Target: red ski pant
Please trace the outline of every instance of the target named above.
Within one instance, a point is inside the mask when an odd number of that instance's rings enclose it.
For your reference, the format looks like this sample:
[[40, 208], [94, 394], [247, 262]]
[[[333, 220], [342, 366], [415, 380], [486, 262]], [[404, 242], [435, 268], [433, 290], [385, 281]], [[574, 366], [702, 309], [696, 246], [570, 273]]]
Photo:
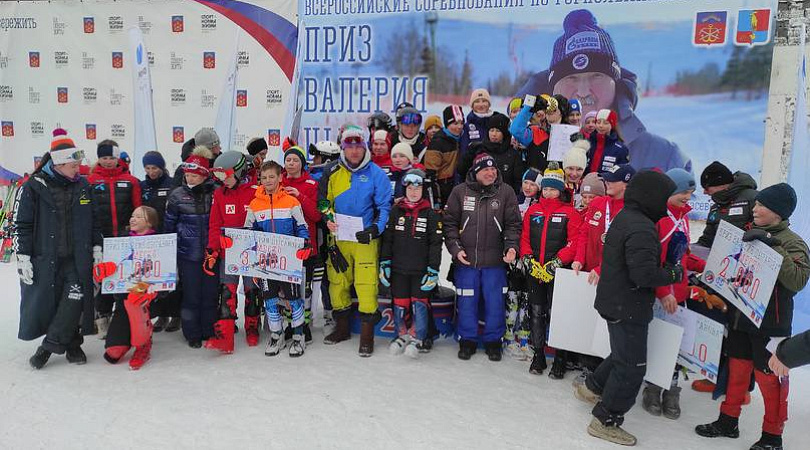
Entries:
[[721, 413], [734, 417], [740, 417], [742, 405], [747, 392], [752, 372], [763, 396], [765, 413], [763, 420], [762, 431], [775, 435], [782, 435], [785, 423], [787, 420], [789, 384], [787, 377], [780, 379], [768, 369], [767, 362], [771, 355], [766, 348], [768, 337], [730, 330], [727, 342], [729, 357], [729, 380], [725, 399], [721, 405]]

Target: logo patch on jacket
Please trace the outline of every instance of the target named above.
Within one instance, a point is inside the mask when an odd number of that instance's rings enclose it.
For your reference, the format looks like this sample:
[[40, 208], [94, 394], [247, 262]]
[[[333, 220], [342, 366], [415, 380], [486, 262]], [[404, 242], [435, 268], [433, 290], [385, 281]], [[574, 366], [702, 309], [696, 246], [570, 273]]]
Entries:
[[593, 216], [593, 219], [597, 221], [598, 221], [602, 218], [602, 214], [601, 211], [596, 211]]
[[495, 199], [497, 200], [492, 200], [490, 204], [491, 208], [496, 210], [499, 209], [500, 205], [500, 204], [499, 200]]
[[225, 213], [228, 214], [236, 214], [236, 209], [234, 204], [226, 204], [225, 207]]
[[405, 223], [405, 217], [399, 217], [398, 221], [398, 225], [404, 225]]

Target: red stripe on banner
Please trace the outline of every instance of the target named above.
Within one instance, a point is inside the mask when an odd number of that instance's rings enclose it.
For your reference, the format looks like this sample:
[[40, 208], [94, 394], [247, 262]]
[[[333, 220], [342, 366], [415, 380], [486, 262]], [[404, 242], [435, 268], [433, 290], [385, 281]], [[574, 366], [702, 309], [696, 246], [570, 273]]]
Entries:
[[207, 6], [225, 16], [242, 28], [262, 45], [278, 64], [289, 80], [292, 82], [295, 65], [295, 58], [276, 37], [256, 23], [245, 16], [231, 9], [203, 0], [196, 0], [197, 2]]

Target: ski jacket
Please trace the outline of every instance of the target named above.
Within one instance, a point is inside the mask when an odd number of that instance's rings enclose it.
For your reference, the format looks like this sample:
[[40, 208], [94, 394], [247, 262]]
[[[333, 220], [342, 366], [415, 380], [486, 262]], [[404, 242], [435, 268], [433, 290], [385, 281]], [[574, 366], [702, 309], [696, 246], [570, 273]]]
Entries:
[[[688, 204], [682, 208], [667, 204], [668, 212], [667, 216], [658, 221], [656, 225], [660, 244], [662, 248], [661, 255], [661, 261], [662, 265], [667, 259], [668, 253], [668, 246], [673, 234], [679, 231], [684, 233], [687, 239], [689, 239], [690, 233], [690, 228], [688, 214], [692, 208]], [[656, 298], [663, 298], [667, 295], [672, 294], [679, 303], [684, 303], [689, 296], [689, 291], [687, 271], [702, 273], [705, 268], [706, 262], [702, 259], [692, 254], [688, 249], [681, 258], [681, 264], [685, 270], [682, 278], [673, 284], [665, 286], [660, 286], [655, 289]]]
[[430, 203], [427, 199], [423, 199], [414, 205], [409, 205], [405, 200], [394, 206], [391, 212], [386, 230], [382, 237], [382, 243], [380, 254], [380, 261], [391, 260], [391, 270], [401, 273], [416, 275], [425, 273], [428, 267], [439, 270], [441, 261], [442, 229], [441, 218], [432, 208]]
[[454, 179], [459, 158], [460, 144], [459, 139], [449, 135], [446, 129], [437, 131], [426, 150], [423, 163], [427, 171], [432, 171], [436, 174], [435, 179], [439, 181]]
[[114, 168], [108, 170], [97, 164], [87, 180], [93, 187], [95, 214], [95, 219], [99, 221], [104, 237], [126, 236], [129, 220], [135, 208], [141, 205], [141, 193], [140, 182], [128, 172], [127, 166], [120, 163]]
[[585, 215], [579, 230], [575, 260], [583, 265], [582, 270], [589, 272], [595, 270], [599, 273], [601, 268], [604, 243], [603, 238], [609, 227], [607, 225], [608, 221], [612, 222], [624, 206], [624, 199], [614, 199], [608, 196], [603, 196], [593, 199]]
[[94, 333], [93, 322], [94, 314], [92, 268], [93, 264], [93, 246], [102, 246], [103, 238], [94, 215], [92, 188], [84, 178], [72, 182], [57, 174], [45, 172], [51, 168], [47, 166], [43, 171], [35, 173], [20, 187], [14, 207], [15, 228], [12, 241], [14, 250], [17, 254], [30, 256], [34, 272], [34, 282], [31, 286], [20, 282], [21, 291], [20, 318], [18, 338], [24, 340], [32, 340], [44, 335], [57, 312], [58, 303], [54, 302], [54, 292], [63, 288], [56, 285], [59, 258], [71, 258], [81, 282], [81, 299], [83, 308], [81, 330], [84, 335]]
[[319, 199], [326, 199], [335, 213], [343, 214], [362, 218], [364, 229], [376, 224], [379, 234], [383, 232], [387, 223], [391, 205], [392, 194], [390, 181], [382, 169], [370, 162], [370, 155], [367, 149], [365, 158], [357, 168], [350, 168], [341, 155], [339, 163], [327, 166], [319, 186]]
[[504, 266], [503, 258], [508, 249], [514, 249], [517, 255], [519, 249], [521, 222], [516, 197], [512, 188], [504, 184], [499, 177], [493, 185], [483, 186], [475, 180], [474, 174], [469, 173], [466, 182], [454, 187], [449, 197], [443, 218], [443, 223], [446, 247], [456, 262], [462, 264], [458, 259], [458, 253], [464, 250], [471, 267], [479, 268]]
[[570, 264], [574, 259], [576, 248], [576, 242], [581, 221], [580, 215], [568, 204], [556, 199], [543, 199], [529, 207], [523, 219], [523, 225], [521, 239], [520, 256], [530, 255], [542, 264], [559, 257], [564, 265]]
[[751, 176], [742, 172], [735, 172], [733, 181], [728, 189], [716, 193], [711, 196], [713, 203], [708, 213], [705, 227], [702, 235], [698, 240], [696, 244], [709, 248], [713, 245], [714, 240], [720, 221], [726, 221], [739, 228], [745, 230], [750, 228], [753, 221], [753, 209], [757, 192], [757, 184]]
[[458, 173], [464, 179], [472, 166], [476, 157], [481, 154], [487, 154], [493, 158], [502, 178], [503, 182], [513, 188], [516, 194], [521, 193], [522, 181], [522, 177], [526, 169], [521, 155], [508, 144], [511, 140], [511, 136], [505, 136], [503, 142], [499, 143], [492, 143], [487, 139], [482, 142], [473, 143], [459, 163], [458, 168]]
[[255, 198], [250, 202], [244, 226], [251, 229], [309, 239], [310, 235], [307, 228], [307, 224], [300, 204], [296, 198], [290, 195], [279, 186], [272, 195], [266, 193], [263, 186], [259, 186], [255, 192]]
[[223, 228], [242, 228], [245, 223], [249, 203], [254, 199], [257, 188], [255, 185], [243, 184], [241, 183], [236, 185], [233, 189], [228, 188], [224, 185], [215, 190], [213, 196], [209, 221], [207, 247], [216, 250], [221, 250], [220, 238], [223, 234]]
[[321, 221], [322, 216], [317, 207], [318, 195], [318, 182], [311, 178], [310, 174], [306, 171], [302, 171], [300, 176], [296, 178], [289, 178], [285, 171], [282, 175], [282, 186], [286, 186], [296, 188], [299, 192], [297, 199], [301, 205], [314, 251], [317, 253], [318, 244], [315, 240], [317, 233], [315, 232], [317, 223]]
[[[493, 114], [491, 110], [481, 116], [473, 111], [471, 111], [467, 114], [462, 133], [459, 148], [460, 154], [460, 158], [464, 158], [470, 148], [473, 144], [482, 142], [488, 139], [489, 121]], [[462, 180], [466, 173], [462, 173]]]
[[791, 335], [795, 294], [805, 287], [810, 277], [810, 260], [808, 256], [808, 246], [802, 238], [790, 229], [788, 220], [769, 227], [753, 227], [764, 229], [781, 242], [781, 245], [771, 247], [784, 258], [770, 300], [759, 328], [738, 309], [729, 303], [729, 316], [728, 325], [730, 329], [772, 337], [782, 337]]
[[524, 105], [511, 123], [509, 130], [519, 144], [524, 147], [524, 151], [523, 158], [525, 162], [525, 166], [534, 168], [542, 172], [546, 169], [548, 162], [549, 131], [538, 125], [529, 124], [529, 122], [533, 114], [529, 105]]
[[611, 131], [607, 136], [596, 132], [592, 133], [589, 138], [590, 148], [587, 153], [587, 162], [584, 174], [592, 172], [602, 173], [610, 171], [613, 166], [629, 163], [629, 150], [622, 142], [615, 131]]
[[157, 211], [159, 219], [159, 223], [154, 225], [157, 231], [162, 232], [166, 209], [166, 205], [170, 192], [176, 187], [173, 179], [164, 170], [163, 173], [159, 178], [153, 180], [147, 177], [145, 180], [140, 181], [142, 205], [149, 206], [153, 208]]
[[615, 218], [609, 229], [604, 247], [602, 267], [594, 307], [606, 320], [621, 320], [638, 323], [649, 323], [653, 316], [652, 306], [655, 300], [654, 288], [674, 283], [670, 271], [662, 268], [660, 262], [661, 247], [655, 225], [666, 213], [666, 202], [676, 185], [665, 174], [653, 171], [640, 171], [635, 176], [626, 190], [624, 207]]
[[187, 185], [180, 186], [174, 189], [169, 195], [164, 223], [164, 233], [177, 233], [178, 258], [190, 261], [202, 261], [204, 257], [204, 251], [208, 244], [209, 237], [208, 232], [211, 208], [214, 192], [216, 186], [212, 180], [208, 179], [204, 182], [191, 188]]

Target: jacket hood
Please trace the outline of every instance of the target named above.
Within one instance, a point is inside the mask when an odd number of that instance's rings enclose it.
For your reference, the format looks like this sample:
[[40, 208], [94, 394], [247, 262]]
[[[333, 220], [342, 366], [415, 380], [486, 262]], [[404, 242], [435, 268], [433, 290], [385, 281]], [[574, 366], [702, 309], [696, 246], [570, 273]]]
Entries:
[[649, 170], [642, 170], [634, 175], [627, 187], [624, 198], [626, 208], [636, 209], [640, 211], [647, 217], [655, 223], [667, 215], [667, 200], [676, 188], [675, 183], [667, 176], [660, 172]]
[[339, 158], [340, 164], [350, 172], [358, 172], [362, 170], [366, 167], [371, 163], [371, 152], [366, 146], [364, 158], [356, 168], [351, 168], [345, 158], [345, 152], [341, 151]]
[[712, 195], [712, 199], [715, 203], [724, 204], [731, 202], [735, 198], [743, 191], [749, 189], [757, 190], [757, 183], [749, 174], [739, 171], [734, 174], [734, 180], [726, 190], [718, 192]]

